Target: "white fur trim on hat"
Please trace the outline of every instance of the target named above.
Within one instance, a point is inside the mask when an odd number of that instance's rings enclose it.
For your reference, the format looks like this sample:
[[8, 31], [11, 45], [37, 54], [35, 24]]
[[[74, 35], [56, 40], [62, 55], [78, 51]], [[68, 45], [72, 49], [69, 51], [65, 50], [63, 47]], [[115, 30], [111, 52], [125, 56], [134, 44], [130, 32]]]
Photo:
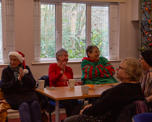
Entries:
[[28, 74], [29, 73], [28, 69], [25, 69], [23, 70], [24, 74]]
[[24, 57], [20, 54], [17, 52], [11, 52], [10, 51], [9, 56], [16, 56], [18, 60], [22, 63], [24, 59]]

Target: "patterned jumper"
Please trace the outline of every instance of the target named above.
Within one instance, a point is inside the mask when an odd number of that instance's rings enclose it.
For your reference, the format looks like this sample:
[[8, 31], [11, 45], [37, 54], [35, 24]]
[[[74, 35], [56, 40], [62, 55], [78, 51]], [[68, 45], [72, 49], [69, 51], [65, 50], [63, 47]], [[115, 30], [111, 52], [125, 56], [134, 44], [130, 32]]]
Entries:
[[114, 68], [106, 58], [102, 57], [100, 57], [98, 62], [92, 61], [88, 58], [86, 57], [85, 56], [82, 60], [81, 66], [82, 74], [81, 80], [82, 80], [84, 84], [98, 84], [111, 83], [115, 83], [117, 82], [115, 78], [113, 76], [115, 72]]

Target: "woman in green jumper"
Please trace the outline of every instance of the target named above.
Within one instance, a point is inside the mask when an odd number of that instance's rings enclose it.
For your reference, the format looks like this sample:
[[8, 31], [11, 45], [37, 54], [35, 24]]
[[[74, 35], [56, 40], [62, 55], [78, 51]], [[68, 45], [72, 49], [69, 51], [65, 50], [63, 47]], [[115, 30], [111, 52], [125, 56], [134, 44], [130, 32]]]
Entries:
[[83, 84], [97, 84], [112, 83], [116, 83], [117, 81], [113, 76], [115, 72], [114, 68], [106, 58], [101, 56], [100, 58], [100, 52], [98, 47], [94, 45], [91, 45], [87, 47], [86, 51], [87, 57], [84, 57], [82, 60], [81, 66], [82, 74], [81, 80], [83, 81]]

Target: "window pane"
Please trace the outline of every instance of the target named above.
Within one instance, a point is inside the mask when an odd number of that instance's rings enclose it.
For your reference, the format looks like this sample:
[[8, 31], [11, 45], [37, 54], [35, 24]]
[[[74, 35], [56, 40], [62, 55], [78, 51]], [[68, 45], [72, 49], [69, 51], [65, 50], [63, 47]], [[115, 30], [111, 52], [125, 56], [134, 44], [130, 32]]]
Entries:
[[1, 5], [1, 1], [0, 3], [0, 62], [2, 62], [2, 18]]
[[42, 4], [41, 7], [41, 53], [40, 58], [50, 58], [55, 57], [55, 45], [56, 47], [55, 38], [55, 5], [47, 5], [43, 4], [45, 5]]
[[97, 45], [99, 48], [101, 52], [101, 56], [102, 55], [106, 57], [109, 57], [109, 25], [108, 27], [109, 23], [109, 13], [108, 9], [109, 11], [108, 7], [93, 6], [91, 9], [91, 33], [92, 31], [91, 40], [92, 44]]
[[86, 21], [86, 6], [85, 4], [73, 3], [63, 3], [62, 12], [62, 47], [68, 50], [69, 56], [69, 58], [81, 58], [85, 56], [85, 39]]

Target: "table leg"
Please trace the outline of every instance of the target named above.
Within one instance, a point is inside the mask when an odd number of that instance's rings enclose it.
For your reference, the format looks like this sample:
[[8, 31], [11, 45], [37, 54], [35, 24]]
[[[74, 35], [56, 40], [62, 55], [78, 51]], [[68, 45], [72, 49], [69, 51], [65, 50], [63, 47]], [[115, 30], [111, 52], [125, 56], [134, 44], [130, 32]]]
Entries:
[[59, 101], [56, 101], [55, 112], [55, 122], [59, 122]]

